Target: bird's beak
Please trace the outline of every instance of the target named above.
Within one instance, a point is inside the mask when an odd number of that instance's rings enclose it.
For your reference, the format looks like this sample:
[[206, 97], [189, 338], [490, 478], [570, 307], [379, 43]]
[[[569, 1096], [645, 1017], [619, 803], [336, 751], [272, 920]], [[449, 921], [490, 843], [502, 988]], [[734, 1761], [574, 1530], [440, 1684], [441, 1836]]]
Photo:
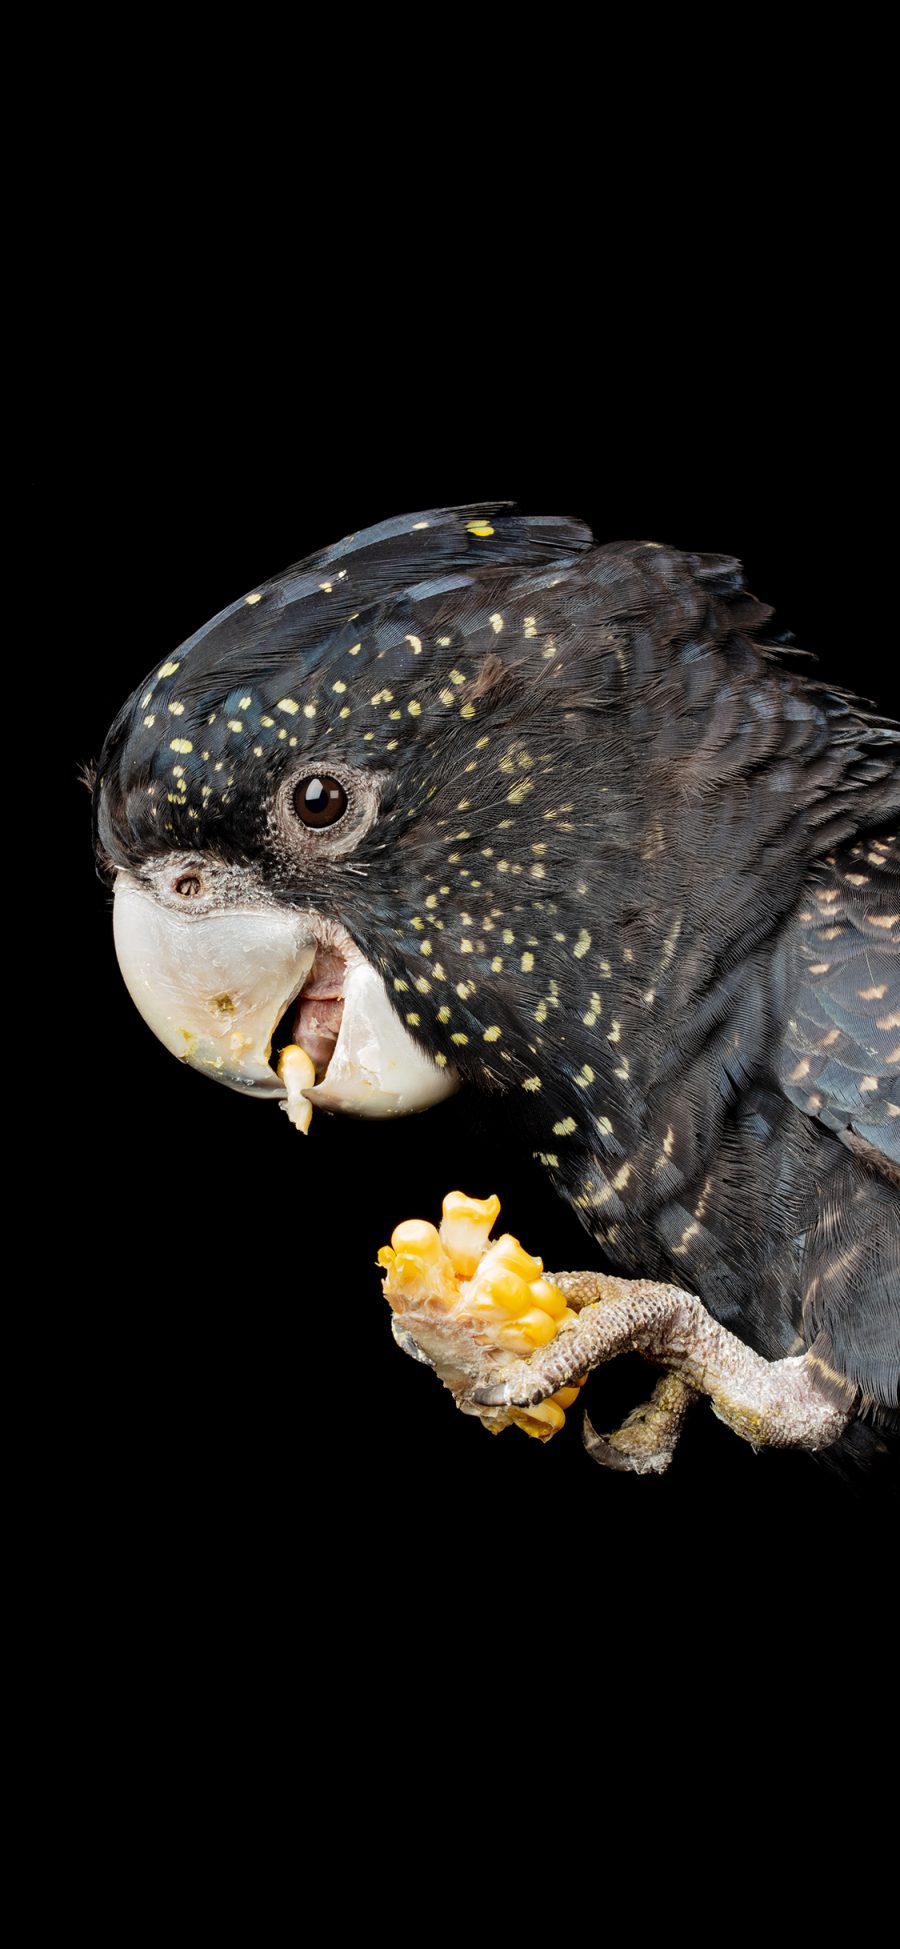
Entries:
[[[316, 914], [291, 913], [264, 905], [194, 914], [173, 911], [124, 873], [118, 875], [113, 914], [116, 951], [126, 986], [147, 1024], [174, 1055], [231, 1087], [263, 1098], [293, 1098], [276, 1071], [272, 1045], [280, 1022], [295, 1003], [301, 1016], [304, 984], [312, 984], [323, 937], [322, 922]], [[330, 1000], [333, 1040], [316, 1049], [316, 1061], [307, 1065], [308, 1083], [298, 1093], [309, 1103], [362, 1115], [387, 1116], [420, 1110], [450, 1094], [458, 1084], [452, 1070], [438, 1068], [410, 1037], [391, 1006], [382, 978], [350, 942], [338, 956], [329, 953], [329, 967], [337, 961], [339, 993]], [[309, 1114], [291, 1119], [304, 1127]]]

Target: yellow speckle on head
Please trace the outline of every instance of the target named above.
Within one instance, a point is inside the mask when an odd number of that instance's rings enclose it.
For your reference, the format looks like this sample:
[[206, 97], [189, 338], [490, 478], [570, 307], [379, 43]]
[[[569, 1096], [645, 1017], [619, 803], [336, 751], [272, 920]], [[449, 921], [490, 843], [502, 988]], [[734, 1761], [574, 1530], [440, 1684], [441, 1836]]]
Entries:
[[461, 708], [460, 715], [463, 719], [470, 720], [474, 718], [476, 714], [476, 708], [473, 703], [467, 702]]
[[614, 1018], [611, 1030], [607, 1035], [607, 1039], [610, 1043], [615, 1044], [619, 1042], [621, 1034], [621, 1023]]
[[529, 950], [522, 954], [520, 966], [523, 972], [529, 973], [534, 968], [534, 956]]
[[546, 876], [543, 864], [536, 862], [531, 865], [529, 872], [529, 876], [536, 880], [541, 880]]
[[532, 1075], [523, 1079], [522, 1088], [527, 1092], [532, 1093], [540, 1091], [542, 1087], [541, 1079], [536, 1075]]
[[485, 521], [473, 521], [466, 524], [466, 528], [467, 532], [476, 537], [485, 538], [492, 536], [495, 531], [493, 527]]
[[595, 1081], [595, 1073], [589, 1065], [585, 1064], [580, 1072], [575, 1078], [576, 1084], [581, 1088], [587, 1088]]
[[496, 1042], [500, 1037], [502, 1032], [499, 1026], [492, 1025], [484, 1030], [483, 1039], [487, 1042]]
[[421, 975], [415, 979], [415, 987], [421, 993], [426, 993], [431, 991], [431, 983], [425, 976]]
[[465, 954], [469, 954], [473, 952], [473, 944], [471, 940], [465, 938], [460, 941], [460, 951]]
[[489, 617], [491, 626], [495, 633], [499, 634], [502, 630], [504, 626], [504, 620], [501, 613], [496, 612]]
[[414, 1026], [419, 1026], [421, 1018], [417, 1012], [407, 1012], [406, 1017], [407, 1022]]
[[330, 581], [322, 581], [319, 586], [320, 590], [331, 594], [333, 585]]
[[238, 733], [242, 731], [243, 727], [242, 721], [238, 719], [228, 720], [227, 728], [234, 733]]
[[261, 592], [252, 592], [245, 599], [247, 605], [252, 606], [259, 602], [261, 599]]
[[592, 937], [588, 931], [582, 928], [579, 933], [577, 941], [573, 948], [573, 954], [575, 958], [582, 958], [587, 952], [591, 945]]
[[338, 694], [342, 694], [346, 692], [347, 686], [345, 682], [340, 679], [336, 680], [332, 686], [333, 691]]
[[422, 704], [417, 700], [413, 699], [408, 702], [407, 707], [407, 711], [411, 716], [416, 717], [421, 714]]
[[308, 703], [304, 705], [304, 715], [309, 719], [316, 715], [316, 705], [313, 703]]
[[451, 1041], [458, 1045], [467, 1044], [469, 1039], [465, 1032], [458, 1031], [451, 1034]]
[[413, 650], [414, 655], [422, 653], [422, 644], [421, 640], [417, 635], [409, 634], [405, 637], [405, 641], [409, 643]]
[[143, 721], [146, 728], [152, 728], [156, 721], [154, 713], [149, 715], [145, 716]]
[[350, 714], [350, 706], [343, 706], [339, 713], [340, 718], [347, 718]]
[[625, 1163], [612, 1181], [614, 1190], [619, 1191], [625, 1188], [631, 1175], [631, 1164]]
[[877, 1091], [879, 1086], [879, 1079], [875, 1076], [864, 1076], [861, 1080], [859, 1086], [859, 1093], [864, 1094]]
[[449, 1007], [445, 1005], [437, 1011], [437, 1018], [440, 1023], [445, 1024], [450, 1020], [451, 1012]]
[[260, 722], [261, 726], [268, 728], [272, 728], [274, 724], [274, 720], [269, 715], [261, 715]]
[[239, 708], [245, 710], [250, 708], [252, 700], [250, 696], [244, 696], [239, 701]]
[[443, 1068], [447, 1066], [447, 1056], [442, 1052], [438, 1052], [433, 1059], [438, 1067]]
[[166, 677], [175, 673], [180, 666], [178, 661], [168, 661], [160, 669], [158, 673], [159, 677]]
[[502, 958], [498, 955], [493, 957], [491, 964], [491, 970], [496, 973], [502, 972], [503, 968], [503, 963]]
[[403, 992], [407, 991], [409, 985], [405, 979], [399, 977], [395, 977], [393, 983], [395, 991], [399, 992]]
[[358, 642], [348, 649], [348, 655], [354, 656], [358, 654], [362, 647], [361, 642]]
[[430, 525], [427, 519], [413, 524], [413, 532], [427, 529]]
[[184, 713], [184, 705], [180, 702], [172, 702], [167, 706], [172, 715], [179, 716]]
[[170, 749], [177, 752], [184, 753], [190, 753], [193, 749], [193, 745], [191, 741], [183, 738], [176, 738], [170, 742]]
[[264, 754], [263, 747], [257, 744], [253, 749], [255, 755], [261, 758]]
[[595, 1122], [598, 1129], [604, 1134], [609, 1135], [613, 1134], [613, 1126], [608, 1116], [595, 1117]]
[[568, 1117], [556, 1123], [553, 1127], [553, 1134], [560, 1136], [572, 1134], [576, 1128], [576, 1122], [572, 1117]]
[[291, 698], [286, 698], [277, 701], [276, 708], [284, 712], [289, 715], [294, 715], [298, 713], [299, 707], [298, 703]]
[[446, 706], [450, 706], [455, 702], [454, 693], [450, 690], [445, 688], [439, 692], [440, 701]]

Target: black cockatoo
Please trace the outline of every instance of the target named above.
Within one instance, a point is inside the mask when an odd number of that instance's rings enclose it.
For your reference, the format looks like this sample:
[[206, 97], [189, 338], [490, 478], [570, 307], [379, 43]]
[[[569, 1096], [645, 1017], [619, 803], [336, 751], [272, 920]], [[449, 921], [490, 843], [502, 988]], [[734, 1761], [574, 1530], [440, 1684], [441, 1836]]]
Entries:
[[900, 727], [805, 675], [764, 634], [771, 611], [746, 592], [738, 562], [643, 542], [598, 545], [583, 524], [491, 504], [410, 515], [352, 535], [236, 601], [163, 662], [124, 705], [104, 744], [93, 799], [100, 871], [115, 877], [119, 960], [139, 1007], [172, 1050], [238, 1088], [283, 1099], [271, 1052], [284, 1019], [316, 1068], [290, 1108], [302, 1124], [309, 1102], [376, 1113], [421, 1107], [458, 1083], [502, 1097], [552, 1181], [624, 1280], [569, 1276], [576, 1325], [476, 1399], [533, 1402], [626, 1345], [667, 1369], [651, 1401], [608, 1440], [586, 1432], [598, 1460], [643, 1471], [666, 1466], [688, 1401], [701, 1392], [749, 1439], [866, 1455], [893, 1443], [900, 1421]]

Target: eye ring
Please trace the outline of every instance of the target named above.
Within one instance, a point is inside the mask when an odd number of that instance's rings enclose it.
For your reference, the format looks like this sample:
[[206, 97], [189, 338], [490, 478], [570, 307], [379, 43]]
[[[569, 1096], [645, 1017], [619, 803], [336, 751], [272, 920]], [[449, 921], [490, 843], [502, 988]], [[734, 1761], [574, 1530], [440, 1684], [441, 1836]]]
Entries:
[[346, 813], [349, 802], [347, 791], [339, 779], [326, 771], [305, 774], [293, 788], [292, 801], [294, 812], [302, 824], [309, 830], [323, 830], [335, 827]]

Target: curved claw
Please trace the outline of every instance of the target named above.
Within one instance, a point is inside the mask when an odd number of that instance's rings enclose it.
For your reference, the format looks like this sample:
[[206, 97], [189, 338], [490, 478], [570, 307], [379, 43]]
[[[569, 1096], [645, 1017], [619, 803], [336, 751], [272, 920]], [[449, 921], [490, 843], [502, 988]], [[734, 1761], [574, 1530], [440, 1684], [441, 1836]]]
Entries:
[[613, 1446], [618, 1436], [603, 1436], [597, 1432], [585, 1410], [583, 1421], [582, 1436], [585, 1449], [599, 1465], [622, 1472], [651, 1473], [661, 1474], [668, 1468], [675, 1447], [642, 1453], [639, 1449]]
[[586, 1449], [600, 1465], [641, 1474], [665, 1472], [673, 1457], [689, 1407], [697, 1397], [695, 1391], [672, 1372], [660, 1377], [649, 1400], [641, 1404], [628, 1415], [620, 1428], [607, 1437], [598, 1434], [585, 1414], [583, 1437]]

